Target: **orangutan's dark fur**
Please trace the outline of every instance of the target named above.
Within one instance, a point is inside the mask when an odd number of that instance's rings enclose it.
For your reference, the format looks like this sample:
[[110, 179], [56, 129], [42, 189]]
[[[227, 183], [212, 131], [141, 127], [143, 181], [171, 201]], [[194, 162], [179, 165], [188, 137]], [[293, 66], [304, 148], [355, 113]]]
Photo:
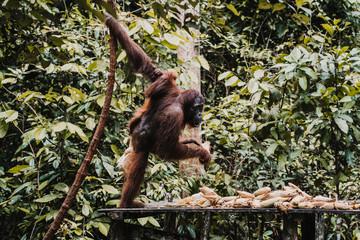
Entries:
[[[178, 87], [175, 82], [177, 75], [171, 72], [162, 71], [154, 66], [151, 60], [146, 54], [127, 34], [120, 25], [111, 15], [106, 14], [106, 24], [125, 50], [128, 58], [133, 64], [137, 72], [142, 74], [149, 79], [152, 83], [145, 92], [146, 101], [143, 105], [134, 115], [129, 124], [133, 151], [129, 157], [127, 168], [125, 172], [125, 182], [123, 188], [121, 201], [119, 207], [144, 207], [143, 203], [133, 201], [140, 190], [140, 186], [143, 181], [149, 153], [153, 153], [165, 160], [179, 160], [190, 158], [198, 157], [201, 163], [206, 164], [211, 161], [211, 154], [206, 150], [194, 139], [180, 139], [180, 134], [186, 123], [194, 127], [200, 126], [202, 118], [202, 110], [204, 102], [203, 96], [197, 90], [191, 90], [181, 91]], [[197, 145], [187, 145], [194, 142]]]

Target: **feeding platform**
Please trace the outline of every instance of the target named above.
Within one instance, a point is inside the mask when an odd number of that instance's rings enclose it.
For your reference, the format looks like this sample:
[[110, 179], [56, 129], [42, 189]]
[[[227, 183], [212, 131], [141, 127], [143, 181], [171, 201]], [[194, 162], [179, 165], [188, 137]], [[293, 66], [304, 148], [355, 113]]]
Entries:
[[[156, 203], [147, 204], [145, 208], [120, 208], [102, 209], [98, 211], [108, 214], [112, 220], [110, 232], [110, 239], [114, 240], [125, 239], [188, 239], [188, 236], [180, 236], [175, 232], [176, 221], [176, 217], [181, 214], [185, 214], [190, 217], [192, 213], [201, 219], [202, 224], [197, 239], [209, 239], [209, 235], [212, 216], [219, 214], [232, 214], [251, 217], [256, 216], [260, 222], [260, 226], [264, 227], [265, 222], [264, 215], [275, 215], [283, 221], [280, 239], [299, 239], [298, 232], [298, 225], [301, 224], [301, 239], [324, 239], [324, 214], [331, 214], [339, 215], [350, 214], [360, 214], [360, 210], [338, 210], [334, 209], [330, 210], [324, 209], [288, 209], [286, 213], [276, 208], [219, 208], [183, 207], [167, 202], [158, 202]], [[139, 225], [125, 223], [123, 219], [133, 219], [151, 216], [156, 216], [161, 214], [165, 214], [165, 222], [161, 230], [157, 229], [146, 228]], [[260, 239], [263, 232], [260, 228], [259, 234]]]

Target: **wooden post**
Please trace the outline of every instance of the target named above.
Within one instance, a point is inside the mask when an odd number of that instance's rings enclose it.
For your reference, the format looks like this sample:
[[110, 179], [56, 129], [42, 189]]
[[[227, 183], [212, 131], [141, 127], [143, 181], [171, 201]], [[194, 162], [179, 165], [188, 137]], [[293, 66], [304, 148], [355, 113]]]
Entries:
[[324, 223], [324, 214], [322, 213], [315, 213], [315, 239], [318, 240], [322, 240], [326, 239], [324, 237], [325, 228]]
[[309, 239], [315, 239], [315, 214], [305, 214], [304, 217], [303, 222], [302, 220], [301, 225], [302, 239], [306, 240]]
[[298, 238], [297, 230], [298, 226], [298, 222], [294, 215], [296, 214], [286, 215], [284, 213], [283, 218], [283, 226], [282, 239], [285, 240], [297, 240]]
[[206, 240], [210, 239], [209, 237], [211, 222], [211, 213], [209, 212], [204, 212], [206, 213], [202, 213], [202, 222], [200, 238], [202, 240]]
[[175, 233], [177, 232], [176, 225], [176, 218], [177, 214], [175, 213], [166, 213], [165, 216], [164, 227], [164, 231], [171, 233]]

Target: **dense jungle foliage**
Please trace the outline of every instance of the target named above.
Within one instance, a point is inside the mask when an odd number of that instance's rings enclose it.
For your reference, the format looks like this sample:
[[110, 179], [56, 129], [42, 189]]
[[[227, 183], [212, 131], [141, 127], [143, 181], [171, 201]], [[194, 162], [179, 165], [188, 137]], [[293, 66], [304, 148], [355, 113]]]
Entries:
[[[177, 162], [163, 162], [152, 155], [139, 198], [145, 202], [164, 200], [165, 194], [169, 191], [178, 199], [182, 192], [195, 193], [203, 183], [223, 195], [234, 195], [236, 190], [252, 191], [266, 185], [276, 189], [289, 182], [295, 183], [310, 194], [336, 194], [342, 199], [360, 199], [360, 69], [359, 28], [360, 2], [356, 0], [225, 0], [194, 0], [189, 3], [201, 5], [199, 15], [189, 15], [183, 27], [178, 20], [177, 11], [188, 8], [180, 1], [136, 1], [117, 1], [120, 20], [133, 39], [143, 47], [159, 67], [180, 72], [178, 84], [185, 89], [189, 88], [189, 80], [196, 77], [190, 73], [182, 73], [191, 63], [202, 68], [201, 87], [206, 100], [202, 130], [203, 139], [211, 142], [214, 159], [203, 176], [180, 177]], [[4, 0], [0, 5], [0, 233], [0, 239], [41, 239], [49, 227], [66, 195], [85, 154], [97, 123], [104, 99], [109, 61], [108, 31], [99, 20], [75, 1], [19, 0]], [[143, 102], [142, 93], [147, 86], [127, 62], [125, 53], [120, 49], [117, 56], [118, 66], [111, 110], [104, 134], [88, 175], [57, 235], [57, 239], [107, 239], [110, 219], [97, 209], [116, 206], [119, 201], [123, 179], [122, 173], [116, 168], [116, 162], [130, 143], [127, 124], [133, 113]], [[246, 238], [257, 237], [257, 224], [240, 224], [249, 219], [230, 215], [213, 217], [211, 231], [212, 237], [231, 239], [241, 236]], [[340, 234], [345, 239], [360, 239], [360, 222], [357, 216], [327, 216], [326, 233], [329, 240]], [[197, 40], [200, 56], [187, 62], [177, 60], [177, 48], [193, 36], [190, 26], [199, 29], [201, 34]], [[197, 220], [180, 218], [178, 232], [195, 237], [198, 232]], [[160, 228], [163, 218], [138, 218], [138, 224]], [[278, 237], [278, 223], [265, 227], [265, 238], [273, 239]], [[95, 1], [87, 1], [96, 9], [104, 11]]]

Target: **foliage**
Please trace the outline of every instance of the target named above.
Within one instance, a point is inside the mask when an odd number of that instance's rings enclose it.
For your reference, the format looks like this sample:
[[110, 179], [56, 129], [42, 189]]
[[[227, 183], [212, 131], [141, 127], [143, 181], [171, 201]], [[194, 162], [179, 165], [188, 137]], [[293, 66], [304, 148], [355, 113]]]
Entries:
[[[151, 157], [140, 199], [146, 202], [163, 200], [167, 192], [178, 198], [184, 193], [193, 194], [204, 184], [215, 189], [221, 195], [234, 195], [237, 189], [252, 191], [266, 184], [278, 188], [291, 180], [312, 194], [337, 194], [342, 198], [359, 199], [359, 147], [360, 135], [359, 88], [358, 9], [358, 1], [311, 0], [307, 1], [269, 1], [264, 0], [228, 1], [200, 0], [200, 17], [189, 14], [185, 26], [181, 25], [177, 15], [178, 7], [187, 8], [178, 1], [170, 1], [166, 4], [144, 0], [136, 3], [132, 1], [121, 1], [120, 19], [128, 32], [163, 69], [173, 69], [180, 74], [178, 84], [183, 88], [189, 88], [187, 81], [195, 76], [183, 72], [191, 63], [203, 68], [202, 88], [208, 104], [204, 113], [203, 137], [210, 141], [215, 160], [203, 176], [180, 176], [177, 163], [159, 161], [155, 156]], [[0, 7], [0, 66], [0, 213], [1, 235], [11, 239], [41, 239], [62, 203], [83, 158], [97, 121], [104, 98], [108, 65], [108, 39], [105, 28], [91, 13], [68, 1], [6, 0]], [[117, 83], [105, 132], [89, 173], [57, 237], [64, 239], [102, 239], [108, 234], [110, 219], [97, 209], [117, 206], [123, 179], [115, 163], [128, 146], [128, 133], [126, 125], [133, 112], [144, 100], [140, 93], [147, 87], [127, 63], [125, 53], [120, 48], [118, 55]], [[254, 222], [249, 218], [230, 216], [217, 216], [211, 230], [215, 234], [230, 238], [240, 233], [246, 236], [247, 228], [239, 223]], [[190, 26], [198, 26], [201, 32], [200, 45], [201, 56], [184, 63], [177, 60], [177, 47], [191, 37]], [[341, 228], [345, 238], [359, 235], [358, 221], [353, 217], [344, 217], [339, 225], [332, 216], [326, 219], [330, 238], [334, 229]], [[181, 217], [179, 232], [196, 236], [198, 218], [189, 222]], [[159, 226], [163, 219], [148, 217], [136, 221], [145, 226]], [[267, 239], [274, 236], [272, 229], [265, 229]], [[228, 222], [239, 222], [229, 229]], [[92, 5], [96, 9], [103, 11], [98, 5]]]

